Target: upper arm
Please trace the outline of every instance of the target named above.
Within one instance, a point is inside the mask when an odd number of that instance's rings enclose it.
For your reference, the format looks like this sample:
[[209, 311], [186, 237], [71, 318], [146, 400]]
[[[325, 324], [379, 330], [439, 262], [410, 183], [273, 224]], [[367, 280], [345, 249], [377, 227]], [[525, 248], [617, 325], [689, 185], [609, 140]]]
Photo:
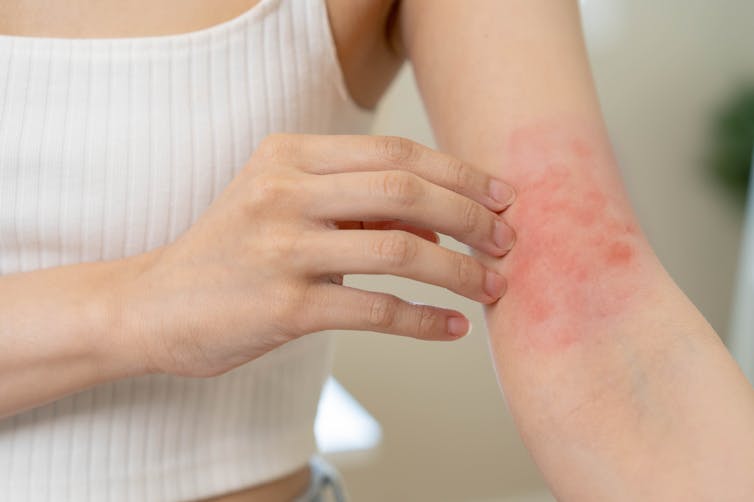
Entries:
[[[413, 65], [420, 90], [440, 145], [466, 156], [480, 157], [482, 151], [498, 147], [502, 136], [526, 123], [572, 115], [599, 121], [599, 113], [581, 32], [577, 0], [474, 0], [459, 2], [455, 0], [402, 0], [399, 22], [400, 46]], [[478, 131], [493, 131], [478, 138]]]

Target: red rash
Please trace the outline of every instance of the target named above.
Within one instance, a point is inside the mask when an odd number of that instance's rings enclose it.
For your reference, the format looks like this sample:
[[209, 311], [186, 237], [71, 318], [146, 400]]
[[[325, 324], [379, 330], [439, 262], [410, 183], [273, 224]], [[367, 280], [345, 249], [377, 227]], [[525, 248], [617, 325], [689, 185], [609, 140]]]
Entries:
[[515, 333], [520, 333], [529, 346], [547, 350], [562, 349], [598, 330], [601, 321], [621, 314], [638, 286], [638, 230], [613, 166], [608, 159], [599, 158], [584, 140], [563, 137], [541, 138], [541, 131], [534, 130], [515, 136], [509, 154], [516, 163], [514, 182], [518, 188], [517, 200], [506, 216], [519, 234], [516, 245], [505, 260], [509, 279], [506, 315], [513, 324]]

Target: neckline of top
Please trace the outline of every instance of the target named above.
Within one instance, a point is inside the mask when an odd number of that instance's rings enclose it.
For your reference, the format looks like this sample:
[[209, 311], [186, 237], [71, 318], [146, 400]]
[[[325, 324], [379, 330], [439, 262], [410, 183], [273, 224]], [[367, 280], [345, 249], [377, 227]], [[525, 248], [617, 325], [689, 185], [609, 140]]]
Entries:
[[154, 45], [162, 43], [177, 44], [188, 42], [200, 38], [214, 36], [216, 32], [231, 31], [244, 24], [263, 17], [275, 10], [283, 0], [260, 0], [247, 10], [236, 16], [225, 21], [195, 30], [184, 32], [132, 37], [64, 37], [0, 34], [0, 41], [5, 40], [10, 41], [14, 44], [30, 44], [83, 45], [104, 44], [112, 46], [125, 44], [130, 45], [136, 45], [143, 44]]

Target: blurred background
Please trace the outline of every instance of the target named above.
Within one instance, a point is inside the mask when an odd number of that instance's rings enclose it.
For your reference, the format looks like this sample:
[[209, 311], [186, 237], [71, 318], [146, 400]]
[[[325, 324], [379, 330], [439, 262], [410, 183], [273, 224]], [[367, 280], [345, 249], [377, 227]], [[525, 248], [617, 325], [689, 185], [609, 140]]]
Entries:
[[[747, 107], [741, 101], [754, 74], [754, 3], [750, 0], [587, 0], [582, 3], [583, 20], [595, 77], [613, 142], [621, 162], [625, 181], [643, 226], [662, 262], [723, 338], [729, 331], [743, 216], [742, 192], [730, 160], [742, 147], [729, 138], [754, 121], [751, 117], [734, 118]], [[502, 401], [491, 365], [481, 307], [450, 292], [396, 277], [349, 276], [346, 283], [367, 289], [392, 292], [410, 300], [457, 308], [468, 315], [475, 326], [472, 334], [459, 342], [430, 344], [402, 338], [346, 332], [338, 336], [334, 375], [380, 424], [383, 436], [376, 448], [328, 455], [341, 470], [352, 498], [358, 501], [553, 501], [520, 440]], [[434, 147], [433, 137], [407, 65], [381, 104], [373, 133], [402, 135]], [[466, 247], [445, 236], [441, 244], [466, 252]], [[745, 156], [752, 144], [744, 142]]]

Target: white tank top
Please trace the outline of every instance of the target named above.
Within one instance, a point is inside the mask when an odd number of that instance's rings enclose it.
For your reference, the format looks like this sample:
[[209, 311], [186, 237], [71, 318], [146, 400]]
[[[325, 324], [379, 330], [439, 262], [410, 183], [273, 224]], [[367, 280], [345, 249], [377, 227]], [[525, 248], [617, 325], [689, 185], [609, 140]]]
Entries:
[[[338, 63], [324, 0], [263, 0], [239, 17], [203, 30], [177, 35], [113, 39], [63, 39], [0, 35], [0, 274], [135, 255], [172, 241], [195, 221], [245, 164], [261, 138], [273, 132], [366, 133], [373, 114], [358, 107], [348, 95]], [[7, 502], [183, 501], [219, 495], [276, 478], [304, 465], [315, 449], [313, 426], [320, 389], [330, 369], [330, 332], [321, 332], [298, 340], [220, 376], [206, 379], [151, 375], [102, 384], [0, 421], [0, 500]]]

